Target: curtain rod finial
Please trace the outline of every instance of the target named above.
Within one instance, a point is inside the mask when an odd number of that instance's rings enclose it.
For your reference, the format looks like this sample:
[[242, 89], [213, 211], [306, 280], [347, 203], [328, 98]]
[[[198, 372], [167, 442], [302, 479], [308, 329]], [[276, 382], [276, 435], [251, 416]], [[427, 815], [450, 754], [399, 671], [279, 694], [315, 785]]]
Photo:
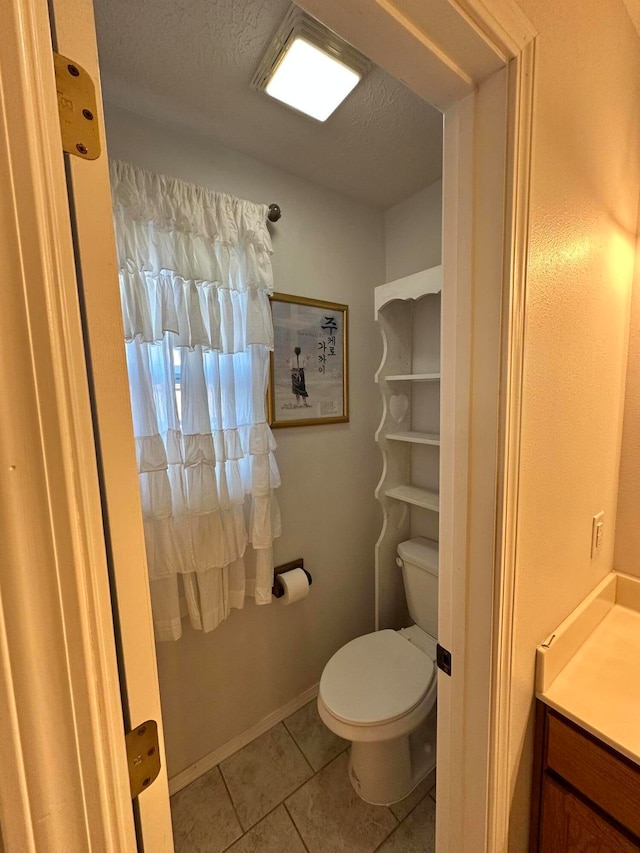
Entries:
[[278, 204], [273, 203], [269, 205], [268, 212], [268, 220], [271, 222], [275, 222], [279, 221], [282, 215], [281, 209]]

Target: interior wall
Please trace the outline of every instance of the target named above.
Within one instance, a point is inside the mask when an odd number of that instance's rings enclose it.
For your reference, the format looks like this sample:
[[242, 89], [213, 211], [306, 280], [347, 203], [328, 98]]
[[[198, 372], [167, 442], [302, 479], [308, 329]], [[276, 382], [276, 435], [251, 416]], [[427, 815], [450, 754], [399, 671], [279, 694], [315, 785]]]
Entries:
[[615, 538], [614, 567], [619, 571], [640, 576], [640, 457], [640, 237], [636, 247], [636, 260], [632, 301], [626, 379], [623, 432]]
[[386, 253], [386, 281], [389, 282], [437, 265], [441, 263], [442, 223], [442, 181], [438, 180], [417, 193], [386, 211], [384, 217]]
[[[512, 789], [510, 853], [526, 850], [532, 756], [532, 724], [535, 648], [613, 567], [613, 540], [622, 426], [622, 404], [640, 172], [640, 44], [621, 0], [563, 0], [518, 0], [537, 30], [530, 232], [523, 411], [513, 648], [515, 667], [511, 712], [510, 777]], [[605, 510], [605, 540], [601, 553], [592, 561], [590, 551], [592, 515]]]
[[[387, 283], [440, 264], [441, 258], [442, 220], [442, 181], [437, 181], [385, 212], [385, 238]], [[404, 509], [394, 508], [384, 535], [377, 547], [378, 626], [382, 628], [401, 628], [411, 623], [404, 591], [403, 576], [396, 563], [396, 547], [398, 542], [416, 536], [424, 536], [437, 540], [439, 536], [439, 513], [404, 504]], [[411, 372], [436, 373], [440, 368], [440, 295], [431, 295], [399, 306], [397, 302], [385, 306], [386, 326], [394, 340], [399, 335], [410, 356]], [[405, 476], [411, 484], [434, 490], [439, 489], [439, 447], [387, 442], [387, 460], [389, 467], [385, 479], [395, 470], [392, 478]], [[404, 383], [388, 389], [392, 395], [407, 395], [410, 406], [410, 422], [402, 429], [439, 433], [439, 382], [421, 383]], [[388, 410], [383, 421], [389, 427], [394, 421]], [[407, 511], [409, 515], [407, 522], [401, 514]], [[406, 466], [406, 475], [398, 474]]]
[[[439, 265], [442, 261], [442, 180], [438, 180], [385, 212], [385, 237], [387, 282]], [[441, 299], [439, 295], [431, 295], [415, 303], [412, 307], [412, 371], [417, 372], [437, 372], [440, 362], [440, 331]], [[439, 403], [439, 383], [415, 383], [411, 389], [411, 429], [425, 432], [440, 433]], [[439, 449], [431, 446], [411, 446], [411, 482], [416, 486], [439, 491]], [[410, 536], [439, 540], [439, 514], [410, 505]], [[390, 570], [396, 584], [403, 586], [402, 575], [392, 566]]]
[[374, 628], [374, 547], [382, 519], [373, 495], [382, 463], [373, 439], [381, 405], [373, 377], [380, 360], [380, 336], [373, 320], [373, 287], [385, 281], [384, 226], [382, 213], [205, 139], [107, 105], [107, 132], [110, 156], [248, 199], [281, 205], [283, 217], [273, 228], [275, 286], [278, 291], [349, 304], [350, 424], [275, 429], [282, 485], [278, 492], [284, 533], [274, 546], [277, 565], [301, 556], [315, 579], [308, 599], [286, 608], [278, 603], [259, 607], [250, 602], [210, 634], [195, 632], [186, 625], [180, 642], [158, 644], [158, 661], [169, 773], [171, 777], [243, 732], [317, 683], [326, 660], [345, 642]]

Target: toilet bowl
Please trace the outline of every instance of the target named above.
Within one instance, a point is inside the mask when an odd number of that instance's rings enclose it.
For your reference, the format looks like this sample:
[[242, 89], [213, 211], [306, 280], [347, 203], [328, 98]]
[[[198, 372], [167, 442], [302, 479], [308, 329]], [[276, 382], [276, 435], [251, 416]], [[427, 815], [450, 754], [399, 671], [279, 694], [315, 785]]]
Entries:
[[321, 678], [318, 699], [319, 716], [330, 730], [351, 742], [349, 774], [352, 785], [362, 799], [375, 805], [388, 805], [403, 799], [435, 768], [437, 671], [436, 666], [436, 639], [424, 627], [437, 628], [437, 588], [438, 554], [437, 543], [424, 539], [415, 539], [399, 544], [398, 553], [405, 580], [405, 589], [411, 615], [422, 622], [397, 631], [386, 629], [356, 638], [337, 651], [326, 665]]

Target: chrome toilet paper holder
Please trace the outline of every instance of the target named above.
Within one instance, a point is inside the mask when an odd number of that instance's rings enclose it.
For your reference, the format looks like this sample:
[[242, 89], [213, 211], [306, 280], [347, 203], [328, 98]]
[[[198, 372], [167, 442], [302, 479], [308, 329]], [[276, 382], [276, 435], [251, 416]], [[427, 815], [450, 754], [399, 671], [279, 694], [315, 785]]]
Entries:
[[310, 586], [312, 583], [312, 577], [309, 571], [304, 568], [304, 562], [303, 558], [299, 558], [274, 568], [274, 583], [272, 589], [272, 595], [276, 598], [281, 598], [284, 594], [284, 589], [278, 580], [278, 575], [279, 575], [297, 568], [302, 569], [307, 577]]

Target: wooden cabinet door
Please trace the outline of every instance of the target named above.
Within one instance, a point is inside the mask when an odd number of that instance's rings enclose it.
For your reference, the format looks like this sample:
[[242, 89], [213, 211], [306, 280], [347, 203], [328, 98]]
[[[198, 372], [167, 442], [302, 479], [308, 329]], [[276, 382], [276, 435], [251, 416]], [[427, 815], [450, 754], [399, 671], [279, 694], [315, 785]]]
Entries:
[[568, 790], [548, 776], [544, 776], [543, 789], [541, 843], [541, 853], [638, 853], [640, 846], [621, 833], [616, 827], [598, 814]]

